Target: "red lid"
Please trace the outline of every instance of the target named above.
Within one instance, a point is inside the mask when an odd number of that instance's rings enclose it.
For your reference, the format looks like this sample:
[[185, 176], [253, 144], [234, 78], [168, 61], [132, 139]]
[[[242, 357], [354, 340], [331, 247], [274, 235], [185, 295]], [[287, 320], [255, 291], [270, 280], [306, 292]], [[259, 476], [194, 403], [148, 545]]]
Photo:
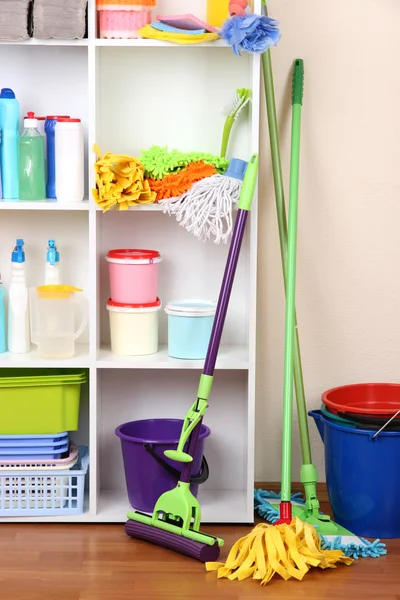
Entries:
[[77, 118], [61, 117], [57, 117], [57, 120], [60, 122], [67, 122], [80, 123], [81, 121], [82, 120]]
[[38, 120], [42, 120], [40, 121], [45, 120], [46, 120], [46, 117], [41, 117], [39, 116], [35, 118]]
[[110, 298], [107, 303], [108, 306], [110, 306], [118, 308], [148, 308], [157, 307], [161, 306], [161, 302], [159, 298], [157, 298], [155, 302], [150, 303], [136, 304], [120, 303], [114, 301]]
[[31, 112], [27, 112], [27, 116], [26, 114], [25, 119], [36, 119], [35, 114], [36, 113], [29, 111]]
[[46, 116], [45, 118], [48, 120], [54, 120], [67, 119], [71, 118], [67, 115], [60, 115], [56, 116]]
[[155, 259], [160, 257], [160, 253], [156, 250], [136, 249], [116, 249], [108, 251], [108, 258], [123, 260], [125, 259], [136, 260], [150, 260]]

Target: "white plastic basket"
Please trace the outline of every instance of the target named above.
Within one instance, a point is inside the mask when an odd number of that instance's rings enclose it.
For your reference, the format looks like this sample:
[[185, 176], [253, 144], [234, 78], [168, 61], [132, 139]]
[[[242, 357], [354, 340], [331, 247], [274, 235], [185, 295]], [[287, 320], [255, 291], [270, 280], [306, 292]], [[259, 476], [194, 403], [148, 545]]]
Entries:
[[71, 470], [56, 470], [49, 472], [29, 470], [25, 471], [0, 471], [0, 517], [31, 516], [52, 516], [74, 514], [82, 514], [84, 509], [84, 494], [85, 478], [89, 464], [89, 455], [87, 447], [79, 447], [79, 460]]

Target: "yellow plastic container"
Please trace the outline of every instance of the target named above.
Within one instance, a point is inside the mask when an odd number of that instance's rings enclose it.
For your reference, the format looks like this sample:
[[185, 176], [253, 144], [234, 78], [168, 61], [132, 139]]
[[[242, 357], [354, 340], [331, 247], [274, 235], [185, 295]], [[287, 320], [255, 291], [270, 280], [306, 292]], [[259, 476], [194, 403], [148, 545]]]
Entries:
[[82, 384], [86, 382], [87, 376], [84, 370], [76, 371], [69, 369], [0, 369], [0, 435], [48, 434], [61, 432], [78, 430], [81, 389]]
[[207, 23], [215, 27], [220, 28], [223, 24], [229, 17], [229, 12], [228, 8], [229, 4], [229, 0], [207, 0], [207, 14], [206, 19]]

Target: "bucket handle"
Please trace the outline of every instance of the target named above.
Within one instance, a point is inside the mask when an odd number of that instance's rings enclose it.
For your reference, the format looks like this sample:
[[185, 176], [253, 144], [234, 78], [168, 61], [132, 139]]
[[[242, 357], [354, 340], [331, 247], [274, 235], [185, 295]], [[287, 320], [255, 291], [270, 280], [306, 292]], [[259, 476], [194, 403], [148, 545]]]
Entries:
[[[181, 472], [176, 469], [170, 465], [162, 458], [160, 456], [153, 448], [151, 444], [147, 443], [144, 443], [144, 448], [156, 461], [160, 465], [170, 474], [179, 480], [181, 476]], [[199, 485], [203, 483], [208, 479], [209, 475], [209, 467], [205, 456], [203, 456], [202, 461], [200, 472], [198, 476], [191, 476], [190, 480], [190, 484]]]
[[398, 410], [381, 428], [372, 436], [372, 439], [374, 439], [389, 423], [400, 414], [400, 410]]

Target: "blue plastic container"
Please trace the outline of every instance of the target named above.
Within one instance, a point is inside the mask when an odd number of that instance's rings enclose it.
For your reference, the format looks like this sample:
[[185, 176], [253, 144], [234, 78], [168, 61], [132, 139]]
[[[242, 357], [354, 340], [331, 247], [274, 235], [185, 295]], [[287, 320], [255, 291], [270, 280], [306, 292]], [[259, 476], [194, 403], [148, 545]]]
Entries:
[[335, 521], [358, 536], [370, 538], [400, 538], [400, 508], [399, 504], [400, 492], [400, 431], [387, 432], [383, 431], [374, 437], [377, 432], [346, 427], [327, 419], [318, 409], [308, 413], [314, 420], [324, 443], [326, 476], [328, 493]]
[[2, 197], [5, 199], [19, 199], [19, 173], [18, 169], [19, 151], [19, 119], [20, 107], [13, 90], [7, 88], [3, 88], [0, 93], [0, 166], [2, 181]]
[[68, 442], [68, 434], [57, 440], [50, 438], [32, 438], [26, 437], [25, 439], [21, 437], [15, 437], [14, 439], [0, 436], [0, 453], [2, 448], [13, 448], [17, 449], [22, 448], [29, 448], [33, 450], [39, 448], [49, 449], [53, 449], [58, 450], [58, 448], [65, 446]]
[[46, 136], [47, 171], [46, 193], [48, 198], [55, 199], [56, 197], [55, 165], [55, 128], [57, 124], [57, 116], [47, 116], [46, 119], [44, 128]]
[[170, 357], [181, 359], [196, 360], [205, 359], [207, 351], [215, 314], [216, 306], [215, 302], [204, 300], [182, 300], [180, 301], [172, 301], [167, 304], [165, 310], [168, 316], [168, 353]]

